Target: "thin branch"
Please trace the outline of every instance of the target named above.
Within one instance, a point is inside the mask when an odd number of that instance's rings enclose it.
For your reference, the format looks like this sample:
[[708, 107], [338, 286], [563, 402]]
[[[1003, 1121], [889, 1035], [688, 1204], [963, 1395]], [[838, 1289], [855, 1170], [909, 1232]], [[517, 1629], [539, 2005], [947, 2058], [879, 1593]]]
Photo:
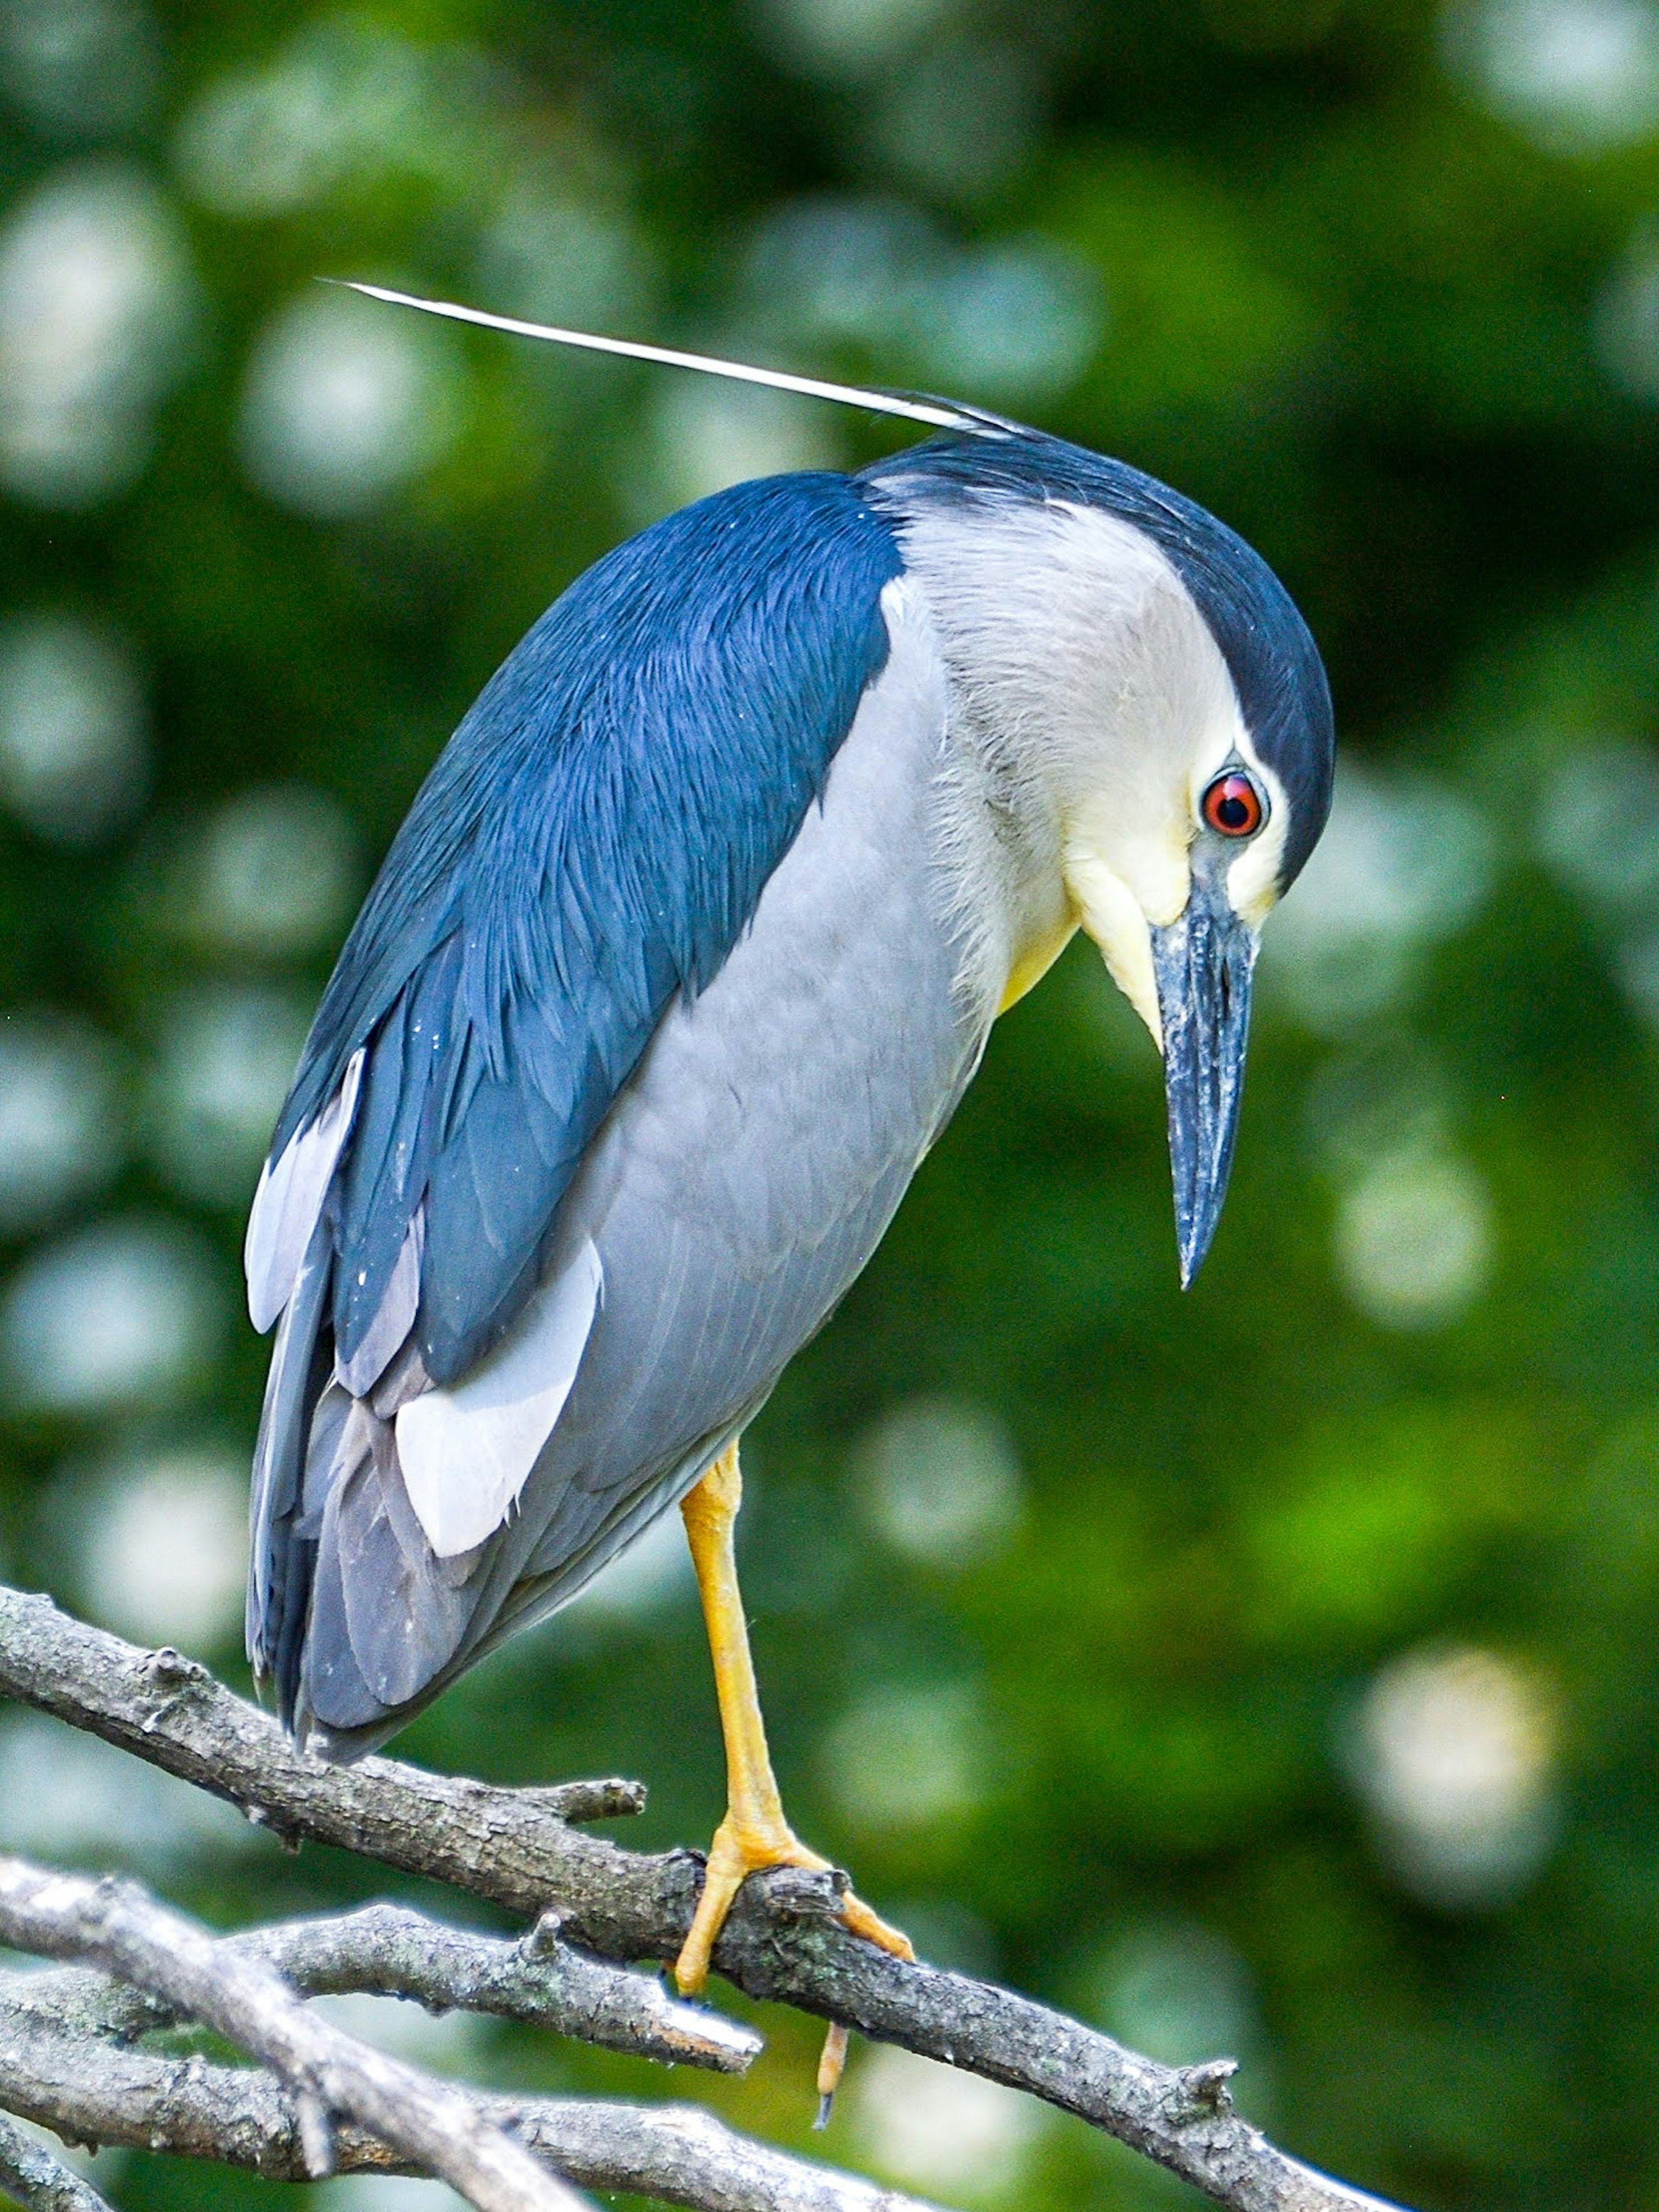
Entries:
[[580, 2201], [522, 2147], [483, 2118], [475, 2101], [451, 2086], [360, 2043], [307, 2008], [270, 1967], [157, 1905], [131, 1883], [85, 1880], [0, 1857], [0, 1939], [17, 1950], [90, 1961], [157, 1995], [271, 2066], [295, 2093], [307, 2166], [313, 2173], [329, 2170], [333, 2115], [347, 2116], [374, 2133], [420, 2169], [448, 2181], [479, 2212], [574, 2212]]
[[[449, 1883], [527, 1916], [550, 1905], [569, 1940], [612, 1960], [672, 1959], [686, 1933], [702, 1874], [697, 1853], [633, 1854], [548, 1816], [548, 1796], [439, 1777], [378, 1757], [348, 1770], [325, 1766], [295, 1751], [274, 1723], [173, 1653], [149, 1653], [64, 1617], [46, 1599], [0, 1589], [0, 1690], [100, 1735], [232, 1802], [288, 1837], [310, 1836]], [[1059, 2014], [990, 1984], [895, 1959], [851, 1936], [836, 1917], [840, 1877], [782, 1870], [745, 1884], [714, 1953], [717, 1971], [752, 1996], [778, 2000], [1032, 2094], [1104, 2130], [1237, 2212], [1374, 2212], [1379, 2200], [1318, 2174], [1279, 2151], [1232, 2109], [1227, 2061], [1185, 2069], [1161, 2065]]]
[[28, 2212], [112, 2212], [105, 2197], [63, 2163], [30, 2140], [21, 2129], [0, 2114], [0, 2191]]
[[[103, 2045], [46, 2023], [0, 1984], [0, 2105], [72, 2136], [237, 2165], [281, 2180], [308, 2178], [295, 2102], [269, 2074]], [[668, 2104], [641, 2106], [572, 2099], [505, 2097], [469, 2093], [480, 2112], [536, 2151], [570, 2179], [594, 2190], [628, 2191], [708, 2212], [930, 2212], [916, 2200], [755, 2142], [697, 2107]], [[335, 2137], [336, 2171], [413, 2171], [374, 2136], [346, 2124]]]
[[[221, 1939], [227, 1949], [262, 1960], [301, 1996], [366, 1993], [412, 2000], [433, 2013], [459, 2010], [507, 2017], [603, 2047], [670, 2064], [687, 2063], [730, 2073], [743, 2072], [763, 2047], [763, 2039], [747, 2026], [671, 1997], [654, 1977], [600, 1962], [562, 1942], [556, 1917], [544, 1914], [518, 1942], [454, 1927], [401, 1905], [376, 1903], [347, 1915], [306, 1918], [238, 1932]], [[174, 2023], [178, 2011], [143, 1990], [82, 1968], [29, 1976], [19, 1994], [33, 2013], [81, 2033], [130, 2038]]]

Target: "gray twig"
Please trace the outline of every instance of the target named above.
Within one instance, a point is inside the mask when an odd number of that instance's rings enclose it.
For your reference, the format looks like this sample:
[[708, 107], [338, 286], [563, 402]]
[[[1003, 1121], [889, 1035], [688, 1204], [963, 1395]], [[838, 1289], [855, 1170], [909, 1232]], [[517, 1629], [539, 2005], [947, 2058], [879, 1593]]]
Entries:
[[[302, 1996], [362, 1992], [413, 2000], [431, 2012], [461, 2010], [514, 2019], [629, 2055], [736, 2073], [745, 2069], [764, 2043], [749, 2027], [671, 1997], [654, 1977], [594, 1960], [562, 1942], [555, 1916], [544, 1915], [518, 1941], [456, 1928], [404, 1906], [379, 1902], [345, 1915], [307, 1918], [241, 1931], [221, 1939], [228, 1948], [268, 1965]], [[29, 1976], [17, 1993], [34, 2013], [82, 2033], [131, 2038], [173, 2023], [178, 2011], [148, 1992], [82, 1968]]]
[[330, 2133], [335, 2114], [357, 2121], [422, 2172], [445, 2179], [479, 2212], [574, 2212], [580, 2201], [527, 2150], [483, 2117], [473, 2098], [356, 2040], [307, 2007], [269, 1966], [156, 1904], [133, 1884], [110, 1880], [96, 1882], [0, 1857], [0, 1939], [18, 1950], [91, 1962], [159, 1996], [270, 2066], [294, 2091], [307, 2172], [328, 2172], [332, 2161]]
[[[242, 2166], [273, 2179], [301, 2180], [308, 2175], [295, 2102], [269, 2074], [90, 2042], [43, 2019], [0, 1986], [0, 2104], [74, 2136]], [[704, 2212], [929, 2212], [916, 2200], [783, 2153], [738, 2134], [698, 2107], [667, 2104], [641, 2106], [576, 2099], [513, 2098], [471, 2093], [477, 2110], [585, 2187], [641, 2194]], [[335, 2132], [334, 2166], [339, 2172], [413, 2170], [375, 2136], [348, 2124]]]
[[23, 2208], [25, 2212], [112, 2212], [105, 2197], [71, 2170], [31, 2140], [20, 2128], [0, 2114], [0, 2191]]
[[[672, 1959], [687, 1931], [701, 1877], [701, 1855], [682, 1850], [655, 1856], [630, 1852], [548, 1817], [547, 1793], [496, 1789], [374, 1757], [349, 1770], [325, 1766], [294, 1749], [274, 1723], [175, 1654], [152, 1655], [65, 1617], [47, 1600], [0, 1589], [0, 1690], [100, 1736], [243, 1808], [289, 1837], [313, 1837], [451, 1884], [527, 1916], [550, 1906], [570, 1942], [611, 1960]], [[846, 2022], [867, 2034], [1030, 2092], [1110, 2133], [1236, 2212], [1373, 2212], [1378, 2200], [1310, 2170], [1274, 2147], [1232, 2108], [1224, 2073], [1160, 2065], [1055, 2012], [990, 1984], [896, 1960], [851, 1936], [836, 1915], [841, 1877], [782, 1870], [745, 1884], [714, 1954], [717, 1971], [744, 1991]]]

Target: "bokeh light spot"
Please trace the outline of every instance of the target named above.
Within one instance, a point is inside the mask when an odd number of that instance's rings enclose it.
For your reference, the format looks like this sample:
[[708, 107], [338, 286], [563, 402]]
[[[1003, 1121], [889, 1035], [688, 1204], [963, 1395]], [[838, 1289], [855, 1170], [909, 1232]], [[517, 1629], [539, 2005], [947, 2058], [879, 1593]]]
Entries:
[[175, 1000], [164, 1025], [152, 1085], [153, 1137], [157, 1158], [169, 1182], [185, 1195], [240, 1211], [251, 1201], [258, 1175], [302, 1049], [312, 1010], [303, 996], [270, 988], [206, 986]]
[[1650, 750], [1630, 742], [1605, 742], [1577, 748], [1559, 763], [1545, 787], [1535, 819], [1534, 832], [1539, 854], [1563, 883], [1594, 903], [1646, 912], [1659, 890], [1659, 761]]
[[[464, 2201], [443, 2183], [416, 2177], [362, 2174], [339, 2177], [313, 2189], [310, 2200], [315, 2212], [465, 2212]], [[345, 2015], [340, 2024], [369, 2041], [377, 2039], [356, 2015]]]
[[447, 452], [460, 428], [459, 372], [447, 335], [428, 320], [346, 293], [320, 291], [301, 295], [276, 313], [257, 339], [248, 367], [237, 439], [242, 460], [252, 481], [280, 504], [307, 516], [334, 520], [373, 511]]
[[184, 1448], [122, 1458], [105, 1471], [90, 1499], [77, 1547], [82, 1584], [91, 1616], [117, 1632], [152, 1646], [166, 1643], [191, 1650], [228, 1639], [240, 1625], [247, 1539], [247, 1464], [245, 1455], [227, 1451]]
[[1098, 279], [1087, 264], [1050, 238], [1017, 235], [982, 246], [953, 244], [917, 208], [896, 198], [836, 198], [825, 196], [785, 204], [758, 226], [746, 271], [750, 315], [757, 328], [793, 358], [835, 348], [886, 381], [904, 377], [972, 401], [1040, 398], [1063, 388], [1086, 367], [1104, 329], [1105, 301]]
[[963, 1401], [924, 1397], [903, 1405], [883, 1419], [859, 1448], [856, 1472], [866, 1517], [879, 1536], [900, 1553], [929, 1566], [959, 1569], [1001, 1549], [1021, 1520], [1024, 1490], [1020, 1468], [1006, 1432], [991, 1414]]
[[23, 1410], [86, 1415], [131, 1402], [152, 1402], [173, 1397], [203, 1373], [222, 1334], [225, 1315], [210, 1261], [202, 1246], [177, 1224], [128, 1220], [90, 1227], [35, 1255], [13, 1279], [0, 1303], [0, 1376], [7, 1401]]
[[38, 1010], [11, 1013], [0, 1021], [0, 1235], [15, 1235], [40, 1224], [67, 1206], [100, 1189], [112, 1177], [120, 1158], [120, 1115], [112, 1049], [104, 1038], [85, 1024]]
[[862, 1696], [835, 1724], [823, 1747], [823, 1766], [838, 1808], [848, 1824], [860, 1829], [906, 1831], [960, 1818], [972, 1811], [986, 1794], [988, 1746], [980, 1699], [971, 1685], [948, 1681], [877, 1688]]
[[1426, 1901], [1450, 1909], [1488, 1907], [1509, 1901], [1539, 1872], [1559, 1826], [1552, 1786], [1557, 1738], [1551, 1703], [1536, 1676], [1503, 1655], [1475, 1648], [1428, 1648], [1406, 1653], [1383, 1668], [1366, 1692], [1350, 1759], [1355, 1784], [1375, 1820], [1380, 1849], [1404, 1887]]
[[191, 933], [221, 952], [259, 957], [290, 957], [325, 946], [344, 924], [356, 882], [356, 848], [351, 825], [337, 801], [309, 787], [289, 785], [250, 789], [228, 800], [206, 824], [188, 872], [186, 926]]
[[[652, 255], [647, 239], [617, 209], [532, 178], [523, 178], [509, 190], [483, 235], [477, 258], [479, 295], [498, 312], [567, 327], [635, 335], [649, 311], [655, 286]], [[550, 348], [526, 359], [557, 360]]]
[[0, 623], [0, 796], [15, 817], [44, 841], [72, 848], [94, 844], [126, 823], [145, 797], [149, 770], [145, 707], [138, 674], [130, 651], [108, 629], [65, 612], [11, 617]]
[[1086, 264], [1048, 240], [1033, 238], [1008, 240], [958, 256], [941, 275], [923, 350], [928, 372], [949, 390], [969, 399], [1000, 396], [1037, 398], [1061, 391], [1085, 369], [1100, 339], [1104, 317], [1102, 288]]
[[1346, 764], [1339, 771], [1333, 812], [1320, 843], [1264, 933], [1263, 978], [1285, 996], [1304, 1024], [1319, 1034], [1340, 1036], [1372, 1018], [1405, 994], [1418, 949], [1453, 936], [1474, 918], [1486, 901], [1494, 874], [1494, 836], [1484, 816], [1462, 795], [1423, 776], [1387, 780]]
[[695, 1575], [683, 1523], [678, 1510], [672, 1508], [649, 1523], [641, 1535], [611, 1560], [573, 1603], [578, 1617], [586, 1625], [639, 1622], [678, 1602], [695, 1601]]
[[842, 460], [829, 410], [783, 393], [687, 377], [665, 384], [651, 407], [651, 474], [636, 495], [642, 519], [668, 511], [737, 483], [794, 470], [833, 467]]
[[265, 68], [230, 73], [210, 86], [185, 116], [176, 139], [177, 168], [191, 195], [219, 214], [243, 219], [276, 216], [327, 197], [349, 176], [421, 159], [420, 146], [456, 119], [436, 112], [423, 52], [389, 27], [356, 14], [340, 13], [307, 25]]
[[1036, 57], [1015, 43], [949, 42], [930, 46], [894, 78], [873, 117], [873, 143], [887, 165], [925, 191], [946, 199], [975, 202], [996, 191], [1020, 169], [1036, 140], [1042, 117], [1042, 85]]
[[1474, 79], [1492, 108], [1548, 149], [1589, 155], [1645, 138], [1659, 127], [1659, 12], [1649, 0], [1483, 0], [1483, 3], [1453, 9], [1447, 17], [1447, 46], [1454, 68]]
[[11, 99], [43, 132], [58, 139], [83, 140], [118, 131], [139, 120], [149, 110], [160, 82], [160, 37], [155, 17], [141, 0], [3, 0], [0, 6], [0, 82]]
[[1607, 283], [1596, 309], [1594, 326], [1598, 352], [1614, 382], [1632, 397], [1650, 404], [1659, 402], [1659, 252], [1650, 230], [1644, 228]]
[[1338, 1274], [1350, 1297], [1370, 1318], [1391, 1327], [1427, 1327], [1455, 1320], [1486, 1285], [1493, 1256], [1490, 1202], [1483, 1182], [1474, 1167], [1454, 1156], [1408, 1155], [1377, 1162], [1342, 1195], [1335, 1224]]
[[1223, 2056], [1238, 2057], [1256, 2047], [1261, 2029], [1251, 1977], [1244, 1960], [1220, 1934], [1196, 1922], [1138, 1926], [1120, 1936], [1110, 1946], [1098, 1972], [1098, 2009], [1114, 2036], [1169, 2065], [1190, 2065]]
[[415, 2001], [361, 1991], [314, 1999], [319, 2010], [349, 2034], [410, 2064], [444, 2074], [476, 2076], [490, 2039], [490, 2022], [477, 2014], [458, 2010], [434, 2015]]
[[1040, 2109], [1018, 2092], [887, 2045], [864, 2054], [849, 2084], [848, 2100], [860, 2142], [872, 2161], [900, 2181], [915, 2187], [984, 2196], [998, 2194], [1017, 2184], [1042, 2127]]
[[82, 507], [126, 487], [149, 455], [152, 410], [182, 371], [195, 307], [193, 280], [176, 216], [160, 190], [140, 171], [100, 162], [57, 171], [21, 204], [0, 238], [0, 487], [46, 507]]
[[43, 1715], [12, 1711], [0, 1719], [0, 1804], [5, 1807], [7, 1849], [51, 1861], [83, 1865], [101, 1873], [112, 1865], [155, 1876], [171, 1876], [212, 1857], [234, 1861], [258, 1845], [258, 1832], [232, 1805], [162, 1772], [88, 1734], [79, 1733]]
[[776, 50], [805, 74], [830, 80], [860, 78], [913, 45], [933, 29], [950, 8], [950, 0], [759, 0], [760, 24]]
[[[342, 2174], [338, 2181], [327, 2181], [311, 2193], [317, 2212], [465, 2212], [460, 2197], [441, 2181], [422, 2181], [414, 2174]], [[344, 2025], [356, 2036], [363, 2029], [349, 2019]]]

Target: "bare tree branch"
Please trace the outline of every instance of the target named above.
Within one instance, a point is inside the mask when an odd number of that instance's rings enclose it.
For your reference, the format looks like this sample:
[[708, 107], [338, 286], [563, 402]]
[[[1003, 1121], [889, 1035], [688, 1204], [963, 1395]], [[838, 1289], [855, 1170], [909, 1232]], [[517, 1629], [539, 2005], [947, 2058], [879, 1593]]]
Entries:
[[448, 2181], [479, 2212], [574, 2212], [580, 2201], [521, 2146], [483, 2118], [475, 2101], [453, 2087], [356, 2040], [306, 2007], [268, 1966], [151, 1901], [136, 1885], [108, 1880], [98, 1883], [0, 1857], [0, 1938], [15, 1948], [48, 1956], [87, 1960], [155, 1993], [270, 2065], [295, 2091], [307, 2166], [313, 2175], [332, 2166], [331, 2117], [344, 2114], [368, 2128], [419, 2168]]
[[[64, 1617], [46, 1599], [0, 1589], [0, 1690], [100, 1735], [233, 1802], [289, 1838], [313, 1837], [452, 1884], [527, 1916], [551, 1906], [570, 1941], [615, 1960], [673, 1958], [688, 1928], [702, 1871], [697, 1853], [633, 1854], [550, 1817], [551, 1793], [495, 1789], [376, 1758], [348, 1770], [326, 1767], [295, 1751], [274, 1723], [174, 1652], [148, 1653]], [[1161, 2065], [1055, 2012], [993, 1985], [894, 1958], [854, 1937], [836, 1917], [842, 1877], [784, 1870], [746, 1882], [714, 1954], [717, 1971], [747, 1992], [850, 2024], [866, 2034], [1027, 2091], [1113, 2135], [1236, 2212], [1374, 2212], [1379, 2200], [1318, 2174], [1276, 2148], [1231, 2107], [1229, 2062], [1183, 2069]]]
[[28, 2212], [112, 2212], [104, 2197], [64, 2164], [29, 2139], [21, 2130], [0, 2114], [0, 2191]]
[[[43, 2019], [0, 1984], [0, 2104], [73, 2136], [240, 2165], [276, 2179], [308, 2178], [295, 2101], [268, 2074], [89, 2042]], [[695, 2106], [474, 2094], [477, 2108], [580, 2185], [599, 2190], [634, 2191], [703, 2212], [929, 2212], [917, 2200], [755, 2142]], [[336, 2171], [412, 2171], [375, 2137], [348, 2124], [335, 2135]], [[76, 2203], [67, 2212], [93, 2212]]]
[[[763, 2047], [763, 2038], [745, 2025], [671, 1997], [654, 1977], [600, 1962], [562, 1942], [556, 1917], [544, 1914], [519, 1942], [453, 1927], [405, 1907], [379, 1902], [347, 1915], [301, 1919], [236, 1933], [221, 1940], [238, 1954], [262, 1960], [301, 1996], [367, 1993], [413, 2000], [432, 2012], [462, 2010], [510, 2018], [610, 2049], [670, 2064], [687, 2063], [731, 2073], [743, 2072]], [[74, 1968], [30, 1978], [30, 2008], [80, 2033], [131, 2038], [175, 2021], [179, 2012], [153, 1995], [100, 1974]]]
[[591, 1819], [605, 1803], [635, 1811], [644, 1798], [636, 1784], [580, 1784], [563, 1790], [506, 1790], [374, 1757], [348, 1768], [329, 1766], [296, 1750], [272, 1719], [219, 1686], [200, 1665], [169, 1650], [148, 1652], [64, 1615], [50, 1601], [0, 1588], [0, 1692], [66, 1720], [239, 1807], [249, 1819], [289, 1841], [311, 1838], [468, 1889], [529, 1918], [550, 1906], [562, 1914], [566, 1937], [603, 1956], [622, 1960], [672, 1955], [690, 1920], [701, 1877], [701, 1858], [690, 1851], [649, 1858], [572, 1830], [570, 1803]]

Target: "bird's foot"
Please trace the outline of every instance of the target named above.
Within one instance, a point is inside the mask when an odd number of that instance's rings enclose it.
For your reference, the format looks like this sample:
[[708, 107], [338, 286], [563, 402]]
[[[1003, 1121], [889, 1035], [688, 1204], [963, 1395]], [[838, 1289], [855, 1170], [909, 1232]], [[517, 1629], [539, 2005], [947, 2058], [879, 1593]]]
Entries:
[[[729, 1811], [716, 1832], [708, 1855], [705, 1879], [691, 1927], [673, 1969], [678, 1987], [685, 1995], [700, 1991], [706, 1981], [714, 1948], [742, 1883], [750, 1873], [785, 1865], [809, 1871], [830, 1871], [830, 1862], [802, 1844], [783, 1821], [744, 1821]], [[841, 1916], [850, 1930], [906, 1961], [915, 1960], [915, 1950], [907, 1936], [881, 1919], [869, 1906], [849, 1891], [842, 1899]]]

